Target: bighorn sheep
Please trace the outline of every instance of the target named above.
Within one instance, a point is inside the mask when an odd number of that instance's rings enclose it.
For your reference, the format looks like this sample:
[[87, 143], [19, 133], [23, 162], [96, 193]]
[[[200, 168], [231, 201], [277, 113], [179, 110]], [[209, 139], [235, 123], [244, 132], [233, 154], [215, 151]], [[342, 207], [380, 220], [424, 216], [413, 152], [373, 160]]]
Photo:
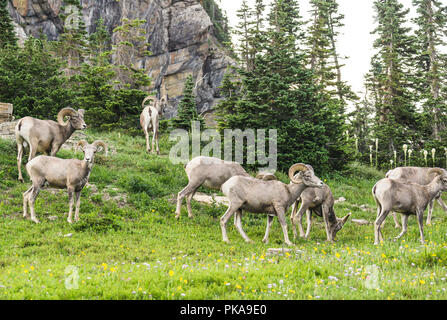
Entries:
[[[291, 216], [294, 238], [297, 238], [296, 224], [298, 223], [300, 234], [301, 237], [308, 238], [310, 233], [312, 218], [312, 212], [319, 216], [323, 217], [326, 229], [327, 239], [330, 242], [334, 242], [337, 232], [340, 231], [351, 215], [351, 212], [343, 218], [337, 218], [334, 209], [334, 197], [328, 185], [324, 184], [323, 188], [308, 188], [303, 191], [300, 198], [294, 203]], [[305, 235], [304, 233], [302, 223], [302, 217], [305, 212], [307, 212], [307, 229]], [[301, 205], [298, 212], [299, 201]]]
[[[24, 182], [21, 170], [21, 165], [24, 146], [29, 145], [30, 151], [28, 161], [34, 158], [38, 152], [54, 157], [61, 147], [70, 137], [76, 130], [86, 129], [87, 126], [84, 121], [84, 110], [80, 109], [77, 111], [71, 108], [64, 108], [58, 113], [57, 122], [50, 120], [42, 120], [30, 117], [25, 117], [19, 120], [15, 128], [15, 133], [18, 150], [17, 163], [19, 175], [17, 180]], [[68, 121], [64, 122], [66, 116], [70, 117]]]
[[63, 159], [47, 156], [38, 156], [27, 163], [26, 168], [32, 182], [32, 187], [27, 190], [23, 195], [23, 214], [24, 218], [28, 217], [27, 205], [30, 204], [31, 220], [36, 223], [40, 223], [35, 214], [34, 204], [41, 188], [46, 184], [52, 187], [60, 189], [68, 189], [69, 204], [68, 223], [74, 223], [72, 218], [74, 199], [74, 194], [76, 198], [75, 221], [79, 221], [80, 197], [82, 189], [87, 183], [92, 170], [95, 152], [98, 152], [100, 147], [107, 153], [107, 146], [103, 141], [97, 140], [93, 144], [89, 144], [84, 140], [80, 140], [76, 146], [76, 151], [80, 146], [84, 154], [84, 160], [72, 159]]
[[[226, 225], [231, 216], [237, 212], [235, 222], [237, 229], [246, 242], [252, 242], [243, 230], [241, 223], [242, 210], [254, 213], [266, 213], [268, 217], [266, 232], [263, 242], [268, 243], [269, 232], [273, 221], [274, 216], [277, 216], [281, 225], [284, 235], [284, 240], [287, 245], [293, 245], [290, 241], [288, 235], [285, 213], [307, 187], [322, 187], [323, 183], [305, 164], [294, 164], [289, 171], [289, 176], [291, 183], [287, 185], [279, 181], [273, 180], [266, 181], [247, 176], [235, 176], [231, 178], [222, 185], [221, 190], [230, 199], [230, 204], [227, 211], [220, 219], [223, 241], [228, 243], [229, 242], [226, 230]], [[297, 175], [294, 174], [299, 171]]]
[[[145, 134], [146, 142], [146, 148], [147, 152], [151, 152], [149, 132], [152, 128], [153, 135], [152, 144], [152, 152], [156, 151], [155, 150], [154, 146], [156, 143], [156, 148], [157, 154], [160, 154], [159, 147], [159, 125], [160, 117], [163, 113], [167, 102], [165, 96], [160, 100], [153, 96], [148, 96], [143, 100], [142, 104], [143, 110], [140, 116], [140, 124]], [[152, 101], [151, 105], [145, 107], [145, 103], [150, 100]]]
[[447, 191], [447, 175], [445, 170], [437, 168], [428, 169], [428, 174], [435, 174], [433, 180], [428, 185], [422, 185], [404, 180], [397, 180], [385, 178], [376, 183], [372, 190], [373, 195], [377, 205], [377, 218], [375, 222], [375, 244], [379, 244], [380, 241], [383, 241], [383, 236], [381, 230], [383, 223], [391, 210], [402, 214], [402, 231], [396, 239], [400, 239], [407, 231], [407, 223], [409, 215], [416, 215], [420, 232], [421, 242], [424, 243], [423, 224], [423, 214], [429, 203], [442, 191]]
[[193, 215], [191, 205], [191, 200], [198, 188], [202, 185], [215, 190], [220, 190], [222, 184], [232, 177], [237, 175], [250, 177], [250, 176], [240, 164], [235, 162], [221, 160], [221, 159], [210, 157], [200, 156], [191, 160], [184, 168], [189, 180], [188, 185], [183, 190], [178, 193], [176, 213], [176, 219], [179, 219], [181, 214], [181, 207], [183, 198], [187, 197], [187, 209], [189, 218], [193, 218]]
[[[429, 174], [429, 170], [432, 168], [420, 167], [400, 167], [389, 171], [386, 175], [386, 178], [407, 180], [408, 181], [423, 185], [429, 184], [433, 179], [435, 174]], [[427, 225], [431, 225], [432, 216], [435, 199], [447, 213], [447, 207], [441, 198], [442, 192], [441, 192], [429, 203], [428, 210], [428, 215], [426, 223]], [[393, 214], [396, 228], [400, 228], [400, 226], [395, 213]], [[445, 170], [440, 168], [439, 168], [441, 170]]]

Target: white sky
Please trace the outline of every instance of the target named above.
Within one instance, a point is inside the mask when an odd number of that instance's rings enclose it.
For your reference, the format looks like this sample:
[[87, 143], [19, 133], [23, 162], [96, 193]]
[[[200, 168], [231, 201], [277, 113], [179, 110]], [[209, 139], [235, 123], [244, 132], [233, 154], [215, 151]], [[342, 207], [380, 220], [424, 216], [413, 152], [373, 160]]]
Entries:
[[[364, 76], [369, 71], [370, 65], [370, 60], [373, 54], [373, 50], [372, 46], [375, 38], [371, 33], [376, 27], [375, 18], [375, 13], [373, 9], [373, 0], [339, 0], [339, 12], [345, 15], [344, 23], [345, 27], [340, 32], [338, 44], [339, 55], [343, 57], [346, 56], [349, 58], [343, 61], [345, 65], [342, 70], [343, 79], [351, 85], [352, 89], [362, 97], [364, 90]], [[221, 0], [220, 5], [227, 13], [231, 26], [235, 27], [238, 23], [236, 12], [240, 7], [241, 0]], [[299, 0], [301, 15], [306, 20], [310, 18], [309, 11], [310, 8], [308, 0]], [[411, 7], [412, 0], [399, 0], [407, 8], [411, 8], [409, 19], [415, 16], [415, 10]], [[254, 4], [254, 0], [247, 0], [250, 5]], [[272, 0], [266, 0], [269, 4]]]

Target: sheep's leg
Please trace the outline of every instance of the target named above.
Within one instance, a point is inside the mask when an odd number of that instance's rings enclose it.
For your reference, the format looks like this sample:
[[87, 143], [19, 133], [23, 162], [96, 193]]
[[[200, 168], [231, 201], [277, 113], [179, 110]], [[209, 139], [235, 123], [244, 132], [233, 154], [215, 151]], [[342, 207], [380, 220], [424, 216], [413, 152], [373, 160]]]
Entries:
[[296, 215], [297, 214], [299, 201], [297, 201], [299, 200], [295, 201], [292, 207], [292, 210], [290, 218], [293, 222], [293, 219]]
[[26, 218], [28, 217], [28, 212], [27, 208], [29, 199], [29, 195], [33, 188], [34, 187], [30, 187], [24, 194], [23, 192], [23, 217]]
[[287, 228], [287, 225], [285, 217], [285, 211], [282, 207], [278, 207], [274, 209], [276, 210], [278, 219], [281, 225], [281, 227], [283, 231], [285, 243], [290, 246], [293, 246], [293, 243], [289, 240]]
[[294, 239], [298, 239], [297, 238], [296, 224], [298, 223], [299, 233], [300, 231], [300, 237], [305, 238], [305, 234], [303, 228], [302, 222], [302, 218], [304, 214], [308, 208], [304, 203], [301, 203], [301, 206], [297, 214], [293, 217], [292, 222], [292, 226], [294, 237]]
[[433, 199], [429, 202], [428, 209], [428, 214], [426, 223], [427, 225], [431, 225], [432, 216], [434, 205], [434, 203], [435, 199]]
[[29, 146], [29, 154], [28, 161], [32, 160], [36, 156], [37, 150], [38, 141], [30, 141]]
[[447, 212], [447, 205], [443, 202], [442, 197], [442, 193], [437, 199], [437, 201], [441, 207], [442, 207], [445, 212]]
[[238, 204], [232, 203], [230, 203], [230, 205], [224, 215], [221, 217], [220, 222], [222, 234], [223, 241], [227, 243], [229, 243], [229, 241], [226, 230], [226, 225], [228, 221], [235, 212], [238, 211], [242, 204], [243, 203], [236, 203]]
[[159, 154], [160, 156], [159, 143], [159, 134], [158, 127], [157, 125], [157, 129], [154, 135], [155, 135], [156, 151], [158, 156]]
[[272, 223], [273, 225], [274, 216], [270, 215], [268, 215], [267, 219], [267, 223], [266, 232], [264, 237], [262, 241], [266, 244], [270, 243], [269, 242], [269, 234], [271, 229]]
[[68, 191], [69, 205], [69, 210], [68, 217], [67, 221], [71, 224], [73, 223], [73, 219], [72, 217], [73, 213], [74, 197], [74, 189], [70, 187], [66, 190]]
[[[200, 183], [191, 183], [191, 180], [186, 187], [181, 191], [178, 194], [177, 201], [176, 214], [175, 218], [179, 220], [181, 213], [181, 207], [184, 196], [185, 197], [196, 191], [200, 186], [203, 182], [204, 181], [200, 181]], [[192, 209], [190, 213], [189, 211], [188, 213], [191, 218], [192, 213]]]
[[80, 201], [81, 191], [75, 193], [76, 200], [75, 215], [75, 221], [78, 222], [79, 222], [80, 218], [79, 217], [80, 205]]
[[145, 127], [144, 130], [146, 142], [146, 150], [148, 153], [152, 150], [150, 148], [149, 133], [147, 127]]
[[397, 240], [403, 237], [407, 232], [408, 221], [409, 215], [402, 214], [402, 231], [395, 239]]
[[310, 231], [312, 223], [312, 212], [308, 209], [306, 210], [307, 220], [307, 228], [305, 236], [306, 239], [309, 239]]
[[[397, 213], [396, 212], [392, 212], [393, 218], [395, 225], [395, 229], [400, 229], [401, 227], [399, 221], [397, 217]], [[382, 228], [384, 228], [386, 220], [385, 219], [381, 227]]]
[[395, 225], [395, 229], [400, 229], [401, 227], [398, 219], [397, 214], [396, 212], [393, 212], [393, 217]]
[[23, 144], [19, 142], [18, 144], [17, 142], [18, 150], [17, 161], [18, 171], [19, 177], [18, 175], [18, 180], [23, 183], [24, 181], [22, 174], [21, 168], [23, 152]]
[[198, 189], [194, 190], [188, 197], [187, 195], [187, 205], [188, 217], [190, 218], [194, 218], [194, 216], [192, 212], [191, 201], [193, 198], [197, 190]]
[[152, 152], [155, 152], [155, 145], [157, 133], [155, 126], [153, 126], [154, 129], [153, 130], [152, 145]]
[[242, 227], [242, 221], [241, 223], [242, 215], [242, 210], [239, 209], [236, 213], [235, 215], [235, 219], [234, 220], [236, 229], [237, 229], [243, 238], [247, 243], [253, 243], [253, 241], [247, 236]]
[[425, 240], [423, 230], [423, 211], [420, 210], [416, 212], [418, 223], [420, 233], [421, 241], [422, 244], [425, 244]]
[[327, 206], [321, 205], [321, 210], [325, 225], [326, 232], [327, 236], [327, 241], [329, 242], [333, 242], [333, 239], [331, 229], [329, 223], [329, 219], [328, 214], [329, 216], [328, 208], [325, 207]]
[[40, 223], [40, 222], [36, 216], [35, 211], [35, 201], [40, 191], [40, 188], [42, 184], [33, 184], [32, 190], [28, 197], [29, 201], [30, 208], [31, 220], [36, 223]]
[[382, 210], [375, 222], [375, 244], [377, 245], [384, 241], [383, 236], [381, 231], [382, 225], [387, 216], [390, 212], [390, 210]]

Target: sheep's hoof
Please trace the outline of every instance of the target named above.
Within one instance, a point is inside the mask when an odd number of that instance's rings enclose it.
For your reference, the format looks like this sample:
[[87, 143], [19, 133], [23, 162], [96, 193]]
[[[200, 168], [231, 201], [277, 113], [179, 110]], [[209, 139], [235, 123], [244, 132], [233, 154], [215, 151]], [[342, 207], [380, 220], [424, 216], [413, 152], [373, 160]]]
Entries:
[[41, 222], [36, 218], [30, 220], [34, 222], [37, 224], [38, 224]]
[[194, 217], [194, 215], [190, 214], [192, 215], [188, 215], [189, 220], [190, 219], [193, 219]]
[[180, 215], [176, 215], [175, 218], [177, 220], [181, 219], [180, 218]]
[[20, 183], [24, 183], [24, 179], [22, 178], [18, 178], [18, 180]]
[[228, 239], [224, 239], [223, 242], [227, 244], [230, 244], [230, 241]]
[[286, 245], [291, 246], [296, 246], [291, 242], [289, 241], [284, 243], [286, 243]]
[[74, 222], [70, 219], [67, 219], [67, 222], [71, 224]]
[[247, 239], [245, 240], [247, 244], [248, 243], [253, 244], [254, 242], [254, 241], [250, 239]]
[[269, 240], [268, 239], [264, 239], [261, 241], [265, 244], [268, 244], [269, 242]]

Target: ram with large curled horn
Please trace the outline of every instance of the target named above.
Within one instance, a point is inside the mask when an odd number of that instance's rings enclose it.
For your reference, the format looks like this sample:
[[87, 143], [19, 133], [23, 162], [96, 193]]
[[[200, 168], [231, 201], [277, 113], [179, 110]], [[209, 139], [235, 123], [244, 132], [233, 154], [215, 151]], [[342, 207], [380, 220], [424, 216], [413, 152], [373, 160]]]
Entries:
[[27, 163], [26, 168], [32, 182], [32, 186], [23, 195], [23, 214], [24, 218], [28, 218], [28, 205], [30, 206], [31, 220], [37, 223], [39, 223], [35, 213], [34, 204], [37, 196], [41, 188], [47, 184], [54, 188], [63, 189], [67, 189], [69, 200], [69, 205], [68, 222], [73, 224], [73, 205], [76, 200], [75, 215], [75, 221], [79, 221], [80, 201], [80, 197], [82, 189], [87, 183], [93, 167], [94, 157], [96, 153], [102, 150], [107, 154], [107, 145], [102, 141], [98, 140], [90, 144], [86, 140], [81, 140], [76, 145], [75, 150], [81, 149], [84, 153], [84, 160], [74, 159], [64, 159], [48, 156], [38, 156]]
[[416, 215], [419, 229], [421, 243], [425, 242], [423, 230], [423, 214], [429, 203], [441, 192], [447, 191], [447, 174], [445, 170], [438, 168], [432, 168], [427, 170], [428, 175], [432, 177], [430, 183], [423, 185], [405, 180], [400, 180], [388, 178], [384, 178], [376, 183], [372, 190], [373, 195], [377, 205], [377, 218], [375, 222], [375, 245], [383, 241], [383, 236], [381, 230], [388, 214], [392, 211], [401, 213], [402, 219], [402, 231], [395, 239], [399, 239], [405, 235], [407, 231], [407, 223], [410, 215]]
[[[326, 233], [328, 242], [334, 242], [337, 234], [343, 227], [351, 215], [351, 212], [342, 218], [338, 218], [335, 213], [334, 207], [335, 201], [331, 190], [328, 185], [324, 184], [324, 186], [320, 188], [308, 188], [304, 190], [298, 200], [294, 203], [291, 216], [294, 239], [297, 239], [296, 225], [298, 224], [301, 237], [308, 239], [309, 237], [313, 214], [323, 218], [325, 225]], [[302, 222], [302, 218], [305, 212], [307, 215], [307, 229], [305, 234], [304, 232]], [[313, 168], [309, 165], [307, 165], [308, 169], [313, 171]]]
[[319, 178], [315, 176], [314, 171], [309, 169], [307, 165], [299, 163], [292, 166], [289, 171], [290, 184], [285, 184], [274, 179], [262, 180], [251, 177], [241, 176], [234, 176], [222, 185], [221, 190], [230, 199], [230, 204], [227, 211], [220, 220], [223, 240], [228, 243], [229, 241], [226, 230], [226, 224], [233, 214], [236, 213], [235, 224], [237, 229], [246, 242], [252, 242], [242, 229], [241, 218], [243, 211], [254, 213], [262, 213], [268, 215], [268, 219], [266, 231], [263, 241], [268, 244], [269, 233], [273, 220], [274, 216], [277, 216], [283, 231], [285, 243], [288, 245], [293, 245], [289, 239], [287, 229], [285, 214], [288, 209], [300, 196], [303, 191], [309, 187], [322, 187], [324, 184]]
[[[77, 130], [84, 130], [87, 126], [84, 120], [84, 110], [81, 109], [77, 111], [72, 108], [65, 108], [59, 111], [57, 118], [57, 122], [50, 120], [42, 120], [30, 117], [25, 117], [19, 120], [15, 128], [15, 135], [18, 148], [17, 164], [19, 173], [18, 180], [22, 182], [24, 181], [21, 170], [21, 165], [24, 148], [29, 145], [29, 154], [28, 161], [34, 158], [38, 152], [54, 157], [61, 147], [71, 136]], [[64, 121], [65, 116], [69, 119]]]

